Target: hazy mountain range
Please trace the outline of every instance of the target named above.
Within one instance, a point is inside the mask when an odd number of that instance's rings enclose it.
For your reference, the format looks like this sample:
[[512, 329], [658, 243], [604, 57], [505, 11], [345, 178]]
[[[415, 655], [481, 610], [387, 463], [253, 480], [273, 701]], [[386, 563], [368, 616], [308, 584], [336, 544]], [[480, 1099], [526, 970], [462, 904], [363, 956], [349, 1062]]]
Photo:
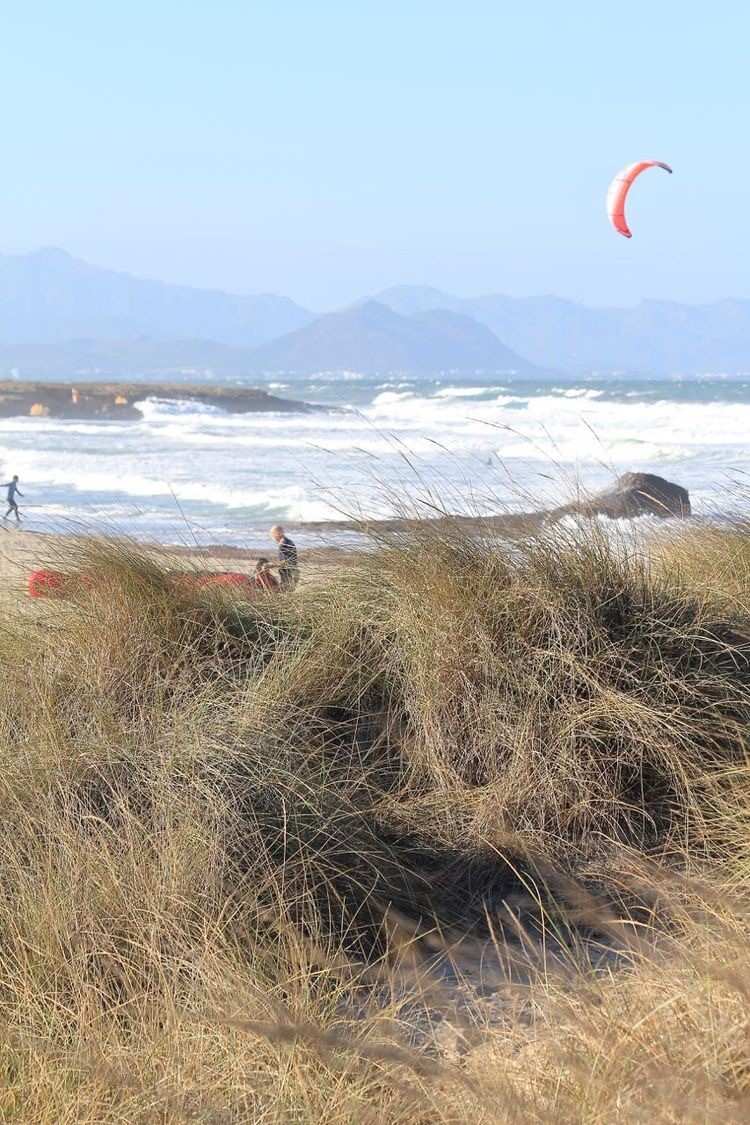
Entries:
[[279, 295], [243, 296], [140, 279], [79, 261], [62, 250], [48, 249], [24, 255], [0, 255], [0, 374], [26, 376], [98, 374], [189, 374], [198, 376], [354, 370], [378, 373], [406, 372], [529, 373], [535, 369], [574, 374], [592, 371], [646, 373], [750, 372], [750, 301], [728, 300], [693, 306], [665, 301], [645, 301], [631, 308], [593, 308], [552, 296], [517, 298], [501, 295], [461, 298], [429, 287], [405, 286], [393, 287], [341, 310], [318, 315]]
[[595, 370], [652, 373], [750, 372], [750, 301], [728, 299], [704, 305], [689, 305], [666, 301], [648, 300], [629, 308], [593, 308], [554, 296], [517, 298], [500, 295], [460, 298], [426, 287], [401, 286], [383, 291], [376, 298], [401, 313], [413, 313], [426, 308], [446, 308], [472, 317], [499, 336], [507, 345], [539, 366], [576, 373]]
[[46, 249], [25, 255], [0, 255], [0, 344], [41, 344], [76, 339], [129, 341], [143, 337], [156, 339], [205, 339], [237, 347], [253, 347], [295, 329], [308, 322], [313, 315], [287, 298], [269, 295], [238, 296], [215, 290], [193, 288], [137, 278], [85, 263], [58, 249]]

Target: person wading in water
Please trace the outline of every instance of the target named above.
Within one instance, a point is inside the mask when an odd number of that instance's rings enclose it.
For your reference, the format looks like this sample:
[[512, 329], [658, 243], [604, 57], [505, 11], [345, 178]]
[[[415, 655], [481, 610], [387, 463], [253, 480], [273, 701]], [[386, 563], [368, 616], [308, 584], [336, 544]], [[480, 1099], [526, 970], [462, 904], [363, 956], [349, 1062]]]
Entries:
[[16, 522], [20, 523], [21, 518], [15, 496], [24, 497], [18, 488], [18, 475], [14, 475], [11, 481], [0, 486], [7, 489], [7, 501], [8, 507], [3, 519], [6, 520], [11, 513], [15, 513]]
[[279, 562], [277, 566], [281, 590], [287, 592], [294, 590], [299, 580], [299, 572], [297, 548], [292, 540], [288, 538], [280, 525], [276, 525], [270, 529], [270, 536], [278, 545]]

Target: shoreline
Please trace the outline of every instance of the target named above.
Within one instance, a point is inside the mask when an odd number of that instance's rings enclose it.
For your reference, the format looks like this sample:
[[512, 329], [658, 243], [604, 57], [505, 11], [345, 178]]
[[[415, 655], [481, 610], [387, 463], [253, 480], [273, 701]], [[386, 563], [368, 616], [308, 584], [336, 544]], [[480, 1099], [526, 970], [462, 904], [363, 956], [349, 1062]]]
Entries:
[[[77, 553], [82, 555], [99, 540], [114, 546], [118, 543], [178, 571], [227, 571], [246, 574], [253, 573], [258, 558], [265, 557], [275, 561], [276, 547], [242, 548], [214, 543], [203, 547], [142, 541], [122, 536], [24, 530], [13, 527], [4, 535], [0, 530], [0, 589], [3, 600], [26, 600], [28, 577], [37, 569], [64, 570], [74, 564]], [[309, 582], [336, 572], [358, 553], [347, 547], [322, 546], [303, 549], [301, 561], [300, 585], [304, 586]]]
[[[560, 508], [517, 513], [501, 513], [489, 516], [441, 515], [429, 519], [404, 518], [349, 521], [285, 522], [293, 537], [301, 533], [325, 534], [358, 533], [361, 543], [307, 545], [298, 541], [303, 582], [352, 560], [388, 537], [408, 533], [458, 533], [477, 536], [488, 535], [511, 543], [538, 535], [569, 517], [580, 520], [604, 517], [613, 524], [629, 524], [638, 516], [657, 517], [659, 523], [676, 521], [678, 526], [692, 516], [688, 491], [658, 476], [631, 473], [620, 476], [611, 489]], [[27, 579], [31, 570], [66, 568], [62, 555], [85, 554], [86, 546], [102, 540], [163, 560], [173, 560], [179, 570], [197, 569], [249, 573], [259, 558], [276, 559], [276, 548], [269, 542], [256, 547], [221, 544], [147, 542], [122, 533], [107, 535], [104, 529], [91, 529], [88, 535], [80, 528], [67, 531], [40, 531], [2, 522], [4, 535], [0, 535], [0, 580], [7, 589], [16, 585], [21, 573]]]

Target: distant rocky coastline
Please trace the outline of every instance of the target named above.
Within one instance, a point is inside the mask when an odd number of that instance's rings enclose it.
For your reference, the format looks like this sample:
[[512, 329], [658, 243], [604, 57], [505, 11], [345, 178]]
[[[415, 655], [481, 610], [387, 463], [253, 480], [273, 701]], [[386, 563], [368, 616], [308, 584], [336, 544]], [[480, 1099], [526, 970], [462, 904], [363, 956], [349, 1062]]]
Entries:
[[0, 419], [24, 416], [87, 420], [95, 419], [139, 421], [143, 416], [137, 404], [147, 398], [187, 401], [219, 408], [230, 413], [307, 413], [322, 409], [303, 402], [277, 397], [259, 388], [192, 385], [169, 383], [85, 382], [38, 382], [7, 380], [0, 382]]

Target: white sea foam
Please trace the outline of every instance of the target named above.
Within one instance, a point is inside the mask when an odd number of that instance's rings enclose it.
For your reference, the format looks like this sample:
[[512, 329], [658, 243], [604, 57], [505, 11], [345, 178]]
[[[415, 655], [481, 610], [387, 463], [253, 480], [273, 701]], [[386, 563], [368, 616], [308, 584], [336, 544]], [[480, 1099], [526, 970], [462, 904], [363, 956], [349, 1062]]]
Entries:
[[391, 390], [389, 391], [384, 391], [377, 395], [373, 401], [373, 407], [386, 407], [403, 401], [415, 397], [414, 391], [410, 390], [395, 391]]
[[604, 391], [591, 388], [577, 388], [553, 388], [554, 392], [559, 394], [563, 397], [573, 399], [594, 399], [602, 397]]
[[472, 386], [467, 387], [457, 386], [449, 386], [436, 391], [433, 397], [438, 398], [465, 398], [478, 397], [490, 394], [505, 391], [505, 386], [487, 387], [482, 386], [478, 387]]
[[167, 399], [150, 396], [142, 400], [135, 402], [134, 406], [139, 410], [145, 421], [154, 421], [163, 417], [170, 418], [176, 416], [198, 417], [223, 416], [226, 412], [219, 407], [209, 404], [187, 399]]

